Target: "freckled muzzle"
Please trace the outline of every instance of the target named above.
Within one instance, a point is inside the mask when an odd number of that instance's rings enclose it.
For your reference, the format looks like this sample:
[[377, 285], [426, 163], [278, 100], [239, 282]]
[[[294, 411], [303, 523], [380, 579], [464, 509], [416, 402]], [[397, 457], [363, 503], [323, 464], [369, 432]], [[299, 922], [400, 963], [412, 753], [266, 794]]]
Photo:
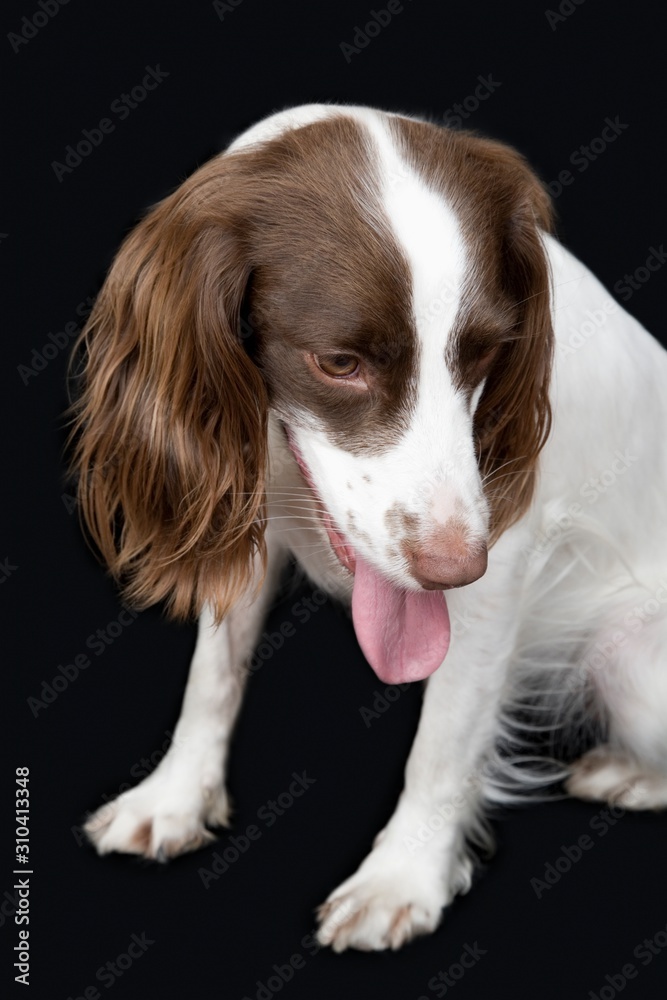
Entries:
[[450, 624], [447, 606], [441, 587], [414, 591], [396, 586], [356, 552], [335, 525], [320, 497], [307, 466], [289, 431], [285, 428], [289, 446], [307, 483], [321, 505], [319, 512], [335, 553], [343, 565], [354, 574], [352, 613], [356, 636], [368, 661], [380, 679], [385, 683], [394, 684], [425, 679], [441, 665], [449, 648]]

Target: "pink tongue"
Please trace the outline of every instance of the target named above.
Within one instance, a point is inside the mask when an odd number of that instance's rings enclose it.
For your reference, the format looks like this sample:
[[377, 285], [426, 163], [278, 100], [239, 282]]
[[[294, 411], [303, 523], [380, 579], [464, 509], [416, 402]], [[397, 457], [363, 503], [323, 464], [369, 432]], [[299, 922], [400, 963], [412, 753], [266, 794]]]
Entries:
[[382, 577], [357, 554], [352, 601], [353, 622], [358, 641], [369, 663], [383, 682], [393, 684], [423, 679], [433, 673], [442, 663], [448, 650], [450, 639], [450, 621], [444, 594], [440, 591], [413, 592], [400, 589]]

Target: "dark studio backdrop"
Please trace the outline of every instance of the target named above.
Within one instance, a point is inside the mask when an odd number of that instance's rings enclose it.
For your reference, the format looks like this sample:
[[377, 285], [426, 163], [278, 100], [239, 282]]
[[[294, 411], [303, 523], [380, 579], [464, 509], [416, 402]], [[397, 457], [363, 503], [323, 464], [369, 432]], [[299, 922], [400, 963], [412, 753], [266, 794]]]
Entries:
[[[312, 586], [298, 583], [271, 614], [260, 668], [252, 676], [235, 738], [228, 782], [235, 805], [234, 827], [215, 844], [163, 867], [116, 854], [99, 860], [78, 829], [87, 811], [146, 773], [161, 758], [175, 724], [195, 635], [194, 628], [167, 623], [160, 609], [124, 616], [118, 593], [84, 543], [63, 471], [65, 376], [69, 348], [123, 236], [143, 212], [251, 123], [280, 107], [323, 100], [368, 104], [473, 127], [518, 146], [552, 188], [563, 239], [650, 330], [664, 339], [667, 233], [664, 148], [664, 11], [648, 0], [625, 4], [587, 0], [532, 4], [365, 0], [318, 4], [300, 0], [256, 0], [95, 3], [30, 0], [2, 6], [0, 40], [4, 70], [3, 203], [0, 219], [4, 323], [2, 381], [5, 514], [0, 531], [0, 604], [3, 614], [4, 746], [0, 808], [0, 975], [2, 995], [47, 998], [270, 998], [518, 998], [658, 1000], [667, 978], [667, 816], [611, 813], [603, 806], [561, 800], [497, 814], [498, 851], [469, 894], [453, 903], [438, 931], [397, 953], [336, 955], [313, 947], [314, 909], [361, 861], [394, 805], [421, 704], [417, 686], [390, 702], [358, 650], [350, 621], [333, 605], [314, 603]], [[17, 767], [30, 768], [30, 923], [14, 923], [17, 894], [14, 794]], [[14, 983], [19, 929], [29, 929], [30, 987]], [[289, 797], [293, 774], [311, 779], [300, 798]], [[251, 824], [261, 832], [253, 842], [244, 837]], [[290, 635], [274, 650], [283, 623]]]

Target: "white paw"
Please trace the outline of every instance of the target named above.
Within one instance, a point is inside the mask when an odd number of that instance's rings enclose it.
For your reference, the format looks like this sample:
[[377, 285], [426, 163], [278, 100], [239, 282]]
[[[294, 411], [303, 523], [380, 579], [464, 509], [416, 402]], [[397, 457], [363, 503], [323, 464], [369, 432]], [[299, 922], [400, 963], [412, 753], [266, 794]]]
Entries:
[[336, 953], [350, 947], [366, 951], [388, 949], [397, 949], [415, 937], [432, 932], [439, 924], [443, 908], [450, 899], [440, 872], [430, 864], [407, 862], [392, 852], [379, 849], [372, 852], [354, 875], [336, 889], [318, 911], [319, 924], [318, 941], [324, 945], [330, 945]]
[[84, 829], [100, 855], [115, 851], [140, 855], [150, 859], [165, 861], [185, 852], [192, 851], [215, 839], [207, 826], [227, 826], [229, 821], [229, 802], [222, 784], [198, 784], [191, 772], [159, 768], [139, 785], [99, 808], [85, 823]]
[[605, 801], [626, 809], [640, 810], [665, 808], [667, 804], [667, 775], [652, 771], [628, 756], [605, 745], [601, 745], [590, 751], [572, 765], [570, 778], [566, 781], [566, 789], [570, 795], [587, 800]]

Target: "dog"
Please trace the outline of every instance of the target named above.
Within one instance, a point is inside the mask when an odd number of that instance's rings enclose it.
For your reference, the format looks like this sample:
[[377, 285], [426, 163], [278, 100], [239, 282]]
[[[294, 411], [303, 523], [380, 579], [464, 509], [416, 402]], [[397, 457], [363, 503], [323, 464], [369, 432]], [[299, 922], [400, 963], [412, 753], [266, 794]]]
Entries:
[[394, 948], [437, 927], [446, 904], [470, 887], [476, 856], [488, 839], [485, 804], [509, 802], [560, 780], [571, 795], [639, 810], [667, 806], [667, 448], [667, 353], [554, 236], [550, 198], [521, 155], [501, 143], [408, 116], [348, 105], [306, 105], [274, 114], [245, 132], [148, 213], [126, 239], [106, 279], [82, 336], [73, 425], [73, 461], [84, 523], [114, 576], [137, 607], [163, 601], [177, 618], [199, 615], [198, 638], [174, 743], [153, 774], [90, 817], [85, 829], [100, 854], [116, 850], [163, 861], [206, 844], [230, 816], [224, 781], [229, 744], [251, 657], [286, 561], [291, 555], [320, 589], [350, 607], [358, 643], [383, 685], [426, 680], [422, 714], [397, 808], [360, 867], [320, 907], [319, 940], [336, 950]]

